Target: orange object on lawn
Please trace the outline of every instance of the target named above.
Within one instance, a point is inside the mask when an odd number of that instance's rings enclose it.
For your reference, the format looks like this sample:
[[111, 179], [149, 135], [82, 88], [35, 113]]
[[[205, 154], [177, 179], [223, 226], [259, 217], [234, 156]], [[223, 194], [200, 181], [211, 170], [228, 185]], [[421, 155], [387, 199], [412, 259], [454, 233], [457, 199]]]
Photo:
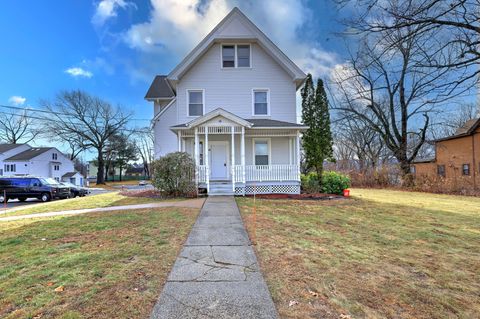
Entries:
[[343, 196], [345, 197], [349, 197], [350, 195], [350, 190], [348, 189], [344, 189], [343, 192]]

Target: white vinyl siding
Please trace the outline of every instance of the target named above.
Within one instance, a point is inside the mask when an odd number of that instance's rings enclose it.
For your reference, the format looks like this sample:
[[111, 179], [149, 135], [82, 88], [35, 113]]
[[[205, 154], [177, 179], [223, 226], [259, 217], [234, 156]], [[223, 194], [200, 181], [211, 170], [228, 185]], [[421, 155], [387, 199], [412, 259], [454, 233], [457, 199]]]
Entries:
[[[177, 104], [183, 106], [187, 105], [187, 90], [197, 88], [205, 89], [205, 97], [204, 114], [219, 108], [222, 108], [242, 118], [248, 119], [252, 117], [252, 90], [256, 88], [269, 88], [270, 112], [267, 118], [295, 123], [297, 119], [296, 98], [296, 87], [289, 74], [257, 44], [251, 44], [251, 50], [255, 60], [251, 68], [220, 68], [221, 62], [221, 44], [214, 44], [203, 56], [181, 79], [177, 86]], [[170, 122], [170, 126], [189, 122], [192, 118], [187, 115], [188, 107], [180, 107], [177, 116], [177, 120]]]

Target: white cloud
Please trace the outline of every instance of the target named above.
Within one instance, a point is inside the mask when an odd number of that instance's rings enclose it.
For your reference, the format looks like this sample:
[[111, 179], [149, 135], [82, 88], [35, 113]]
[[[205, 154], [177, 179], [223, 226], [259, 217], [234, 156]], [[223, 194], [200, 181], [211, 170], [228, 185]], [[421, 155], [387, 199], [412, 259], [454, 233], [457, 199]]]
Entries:
[[316, 76], [327, 76], [338, 61], [336, 54], [326, 51], [318, 44], [299, 37], [298, 31], [307, 25], [313, 15], [303, 0], [267, 0], [259, 2], [255, 2], [236, 0], [211, 0], [207, 2], [200, 0], [151, 0], [152, 8], [150, 20], [144, 23], [133, 25], [125, 34], [125, 41], [132, 48], [148, 54], [154, 54], [158, 52], [167, 52], [182, 58], [235, 6], [237, 6], [291, 58], [306, 72], [310, 72]]
[[102, 0], [97, 3], [95, 8], [95, 12], [92, 18], [92, 23], [97, 26], [102, 26], [109, 18], [116, 17], [118, 13], [117, 13], [120, 8], [124, 9], [128, 6], [132, 6], [136, 7], [134, 3], [128, 2], [124, 0]]
[[72, 67], [65, 70], [65, 73], [69, 74], [74, 77], [82, 77], [91, 78], [93, 75], [93, 73], [82, 68], [78, 67]]
[[26, 98], [21, 96], [11, 96], [8, 101], [12, 104], [16, 106], [20, 106], [24, 104], [26, 102]]

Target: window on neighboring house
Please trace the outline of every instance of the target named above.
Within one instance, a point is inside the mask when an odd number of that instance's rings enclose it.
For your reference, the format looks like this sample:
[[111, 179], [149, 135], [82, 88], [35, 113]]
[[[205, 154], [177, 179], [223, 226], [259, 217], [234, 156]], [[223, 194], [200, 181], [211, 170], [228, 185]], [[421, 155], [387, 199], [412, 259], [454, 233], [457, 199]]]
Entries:
[[54, 177], [54, 178], [58, 183], [60, 180], [60, 178], [58, 177]]
[[235, 67], [235, 46], [233, 45], [223, 45], [222, 48], [222, 65], [224, 68]]
[[261, 90], [255, 89], [253, 92], [254, 108], [253, 113], [254, 111], [254, 115], [267, 115], [269, 114], [269, 110], [268, 101], [269, 100], [268, 95], [268, 90]]
[[237, 59], [238, 67], [250, 67], [250, 45], [237, 45]]
[[4, 172], [16, 172], [16, 164], [4, 164]]
[[57, 171], [59, 170], [59, 165], [54, 165], [54, 170]]
[[445, 169], [445, 165], [437, 165], [437, 174], [442, 177], [445, 177], [446, 176]]
[[53, 160], [57, 160], [58, 156], [57, 153], [52, 153], [52, 158]]
[[201, 116], [203, 115], [204, 103], [203, 91], [201, 90], [189, 90], [188, 93], [188, 116]]
[[410, 169], [410, 173], [414, 175], [416, 172], [416, 167], [413, 165], [411, 165]]
[[468, 164], [463, 164], [462, 167], [462, 174], [465, 175], [470, 175], [470, 165]]
[[269, 141], [267, 140], [255, 140], [254, 143], [254, 159], [255, 165], [269, 165]]

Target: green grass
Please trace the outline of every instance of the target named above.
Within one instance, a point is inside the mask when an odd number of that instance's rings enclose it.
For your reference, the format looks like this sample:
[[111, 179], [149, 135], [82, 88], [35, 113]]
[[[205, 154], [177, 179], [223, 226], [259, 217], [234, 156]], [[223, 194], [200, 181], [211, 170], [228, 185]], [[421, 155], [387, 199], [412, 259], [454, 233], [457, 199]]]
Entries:
[[[78, 216], [23, 222], [1, 223], [0, 232], [0, 318], [98, 318], [144, 318], [148, 317], [177, 254], [198, 213], [198, 209], [176, 208], [156, 209], [95, 213]], [[55, 293], [55, 288], [64, 286], [64, 291]]]
[[13, 211], [0, 214], [0, 217], [23, 215], [68, 210], [82, 209], [106, 207], [126, 205], [142, 204], [163, 201], [163, 199], [142, 197], [131, 197], [122, 195], [117, 192], [111, 192], [107, 193], [90, 196], [78, 197], [73, 199], [52, 201], [47, 203], [32, 204], [32, 206]]
[[[338, 318], [341, 314], [350, 315], [355, 318], [474, 318], [480, 313], [480, 202], [479, 198], [384, 190], [352, 189], [353, 198], [348, 200], [329, 201], [256, 200], [257, 221], [254, 228], [252, 214], [254, 201], [250, 198], [239, 198], [238, 202], [250, 234], [257, 242], [256, 249], [271, 292], [282, 317], [289, 318]], [[299, 301], [298, 305], [288, 307], [291, 300]]]

